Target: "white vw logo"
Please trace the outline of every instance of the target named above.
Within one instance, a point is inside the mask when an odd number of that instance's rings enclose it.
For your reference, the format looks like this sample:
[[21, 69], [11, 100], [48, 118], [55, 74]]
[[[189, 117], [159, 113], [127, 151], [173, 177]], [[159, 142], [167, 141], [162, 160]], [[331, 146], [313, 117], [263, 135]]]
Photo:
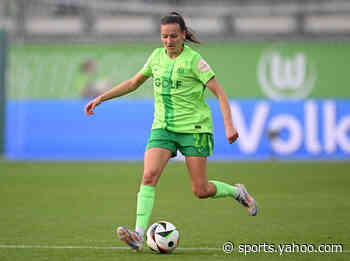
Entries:
[[284, 47], [276, 47], [270, 49], [264, 53], [259, 62], [258, 67], [258, 79], [264, 93], [269, 97], [276, 100], [287, 99], [299, 99], [307, 97], [310, 94], [315, 82], [316, 77], [315, 68], [310, 60], [301, 52], [288, 52], [288, 48]]

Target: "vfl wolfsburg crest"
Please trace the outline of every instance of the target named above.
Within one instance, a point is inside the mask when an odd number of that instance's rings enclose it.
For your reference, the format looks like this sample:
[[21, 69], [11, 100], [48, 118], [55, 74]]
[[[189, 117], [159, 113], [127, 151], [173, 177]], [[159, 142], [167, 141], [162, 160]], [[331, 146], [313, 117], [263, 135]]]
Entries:
[[288, 49], [288, 45], [278, 45], [280, 46], [275, 46], [265, 51], [260, 59], [258, 66], [258, 79], [263, 92], [269, 97], [276, 100], [287, 99], [299, 99], [307, 97], [311, 92], [314, 86], [316, 77], [316, 72], [315, 67], [309, 57], [301, 51]]
[[184, 74], [184, 68], [180, 67], [178, 67], [177, 72], [180, 76], [183, 76]]

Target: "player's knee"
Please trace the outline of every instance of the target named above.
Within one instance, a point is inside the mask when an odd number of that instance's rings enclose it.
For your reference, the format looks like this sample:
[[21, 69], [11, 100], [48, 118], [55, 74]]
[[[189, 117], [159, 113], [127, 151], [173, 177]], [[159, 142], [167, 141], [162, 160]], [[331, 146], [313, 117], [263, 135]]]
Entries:
[[208, 198], [209, 194], [208, 195], [207, 189], [199, 187], [192, 187], [192, 190], [195, 196], [200, 199]]
[[157, 182], [159, 175], [159, 171], [156, 169], [146, 169], [148, 170], [144, 170], [144, 172], [142, 180], [142, 184], [144, 185], [155, 186]]

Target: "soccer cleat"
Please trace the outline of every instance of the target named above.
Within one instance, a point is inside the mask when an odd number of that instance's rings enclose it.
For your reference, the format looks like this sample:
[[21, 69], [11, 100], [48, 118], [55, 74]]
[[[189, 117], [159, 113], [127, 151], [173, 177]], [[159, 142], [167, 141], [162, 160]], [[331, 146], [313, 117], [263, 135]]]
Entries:
[[246, 207], [249, 213], [249, 215], [254, 216], [256, 216], [258, 208], [256, 203], [253, 197], [250, 196], [243, 184], [236, 184], [237, 191], [237, 195], [235, 198], [237, 201], [245, 207]]
[[143, 239], [139, 236], [137, 232], [131, 231], [130, 231], [126, 228], [122, 226], [117, 228], [117, 233], [118, 239], [124, 242], [130, 246], [133, 249], [137, 251], [142, 251], [143, 249], [144, 243]]

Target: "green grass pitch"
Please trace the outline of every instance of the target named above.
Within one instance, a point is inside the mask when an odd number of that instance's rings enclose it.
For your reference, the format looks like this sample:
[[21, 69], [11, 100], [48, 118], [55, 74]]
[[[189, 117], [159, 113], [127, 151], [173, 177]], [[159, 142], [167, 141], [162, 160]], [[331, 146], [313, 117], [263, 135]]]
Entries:
[[[143, 168], [143, 163], [123, 163], [119, 162], [99, 163], [66, 163], [0, 162], [0, 261], [82, 260], [232, 260], [350, 260], [350, 238], [350, 205], [349, 200], [350, 162], [323, 162], [286, 163], [274, 162], [254, 163], [230, 162], [224, 163], [208, 162], [208, 177], [231, 183], [243, 182], [259, 203], [260, 210], [257, 217], [249, 217], [245, 209], [231, 199], [196, 199], [192, 194], [185, 165], [181, 163], [171, 162], [166, 168], [157, 188], [155, 205], [151, 221], [167, 220], [175, 224], [180, 232], [180, 246], [173, 254], [167, 255], [154, 254], [147, 247], [143, 253], [136, 253], [124, 248], [123, 244], [115, 239], [114, 231], [118, 225], [135, 226], [136, 197]], [[225, 241], [233, 241], [237, 246], [241, 243], [258, 244], [267, 243], [272, 244], [289, 243], [307, 244], [342, 243], [345, 251], [341, 253], [316, 254], [304, 253], [285, 253], [282, 257], [277, 253], [250, 253], [245, 256], [237, 250], [230, 254], [224, 254], [221, 248]]]

